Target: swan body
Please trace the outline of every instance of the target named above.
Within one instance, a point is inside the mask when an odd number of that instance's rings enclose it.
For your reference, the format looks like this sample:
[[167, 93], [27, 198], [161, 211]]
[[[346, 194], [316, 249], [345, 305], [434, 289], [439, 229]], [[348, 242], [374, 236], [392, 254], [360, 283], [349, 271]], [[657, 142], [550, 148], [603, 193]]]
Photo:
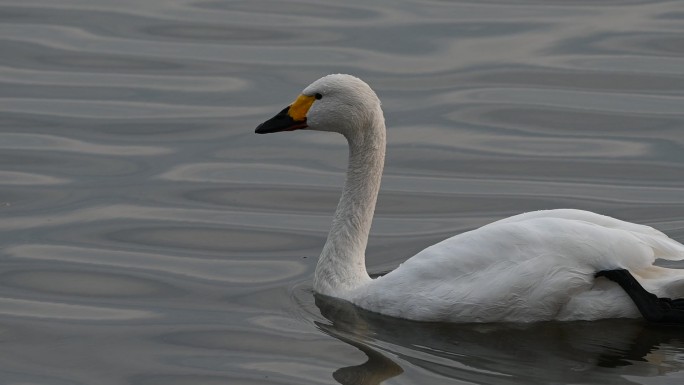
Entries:
[[257, 128], [257, 134], [302, 129], [338, 132], [345, 136], [349, 144], [349, 164], [345, 185], [314, 275], [314, 291], [320, 294], [340, 298], [368, 310], [391, 316], [422, 321], [475, 322], [527, 322], [547, 320], [592, 320], [604, 318], [639, 317], [640, 311], [625, 290], [610, 280], [594, 278], [596, 273], [604, 270], [627, 269], [646, 290], [660, 297], [684, 298], [684, 270], [663, 268], [653, 264], [656, 259], [684, 260], [684, 246], [652, 228], [581, 210], [565, 209], [530, 212], [510, 217], [452, 237], [427, 248], [382, 277], [371, 279], [365, 268], [365, 251], [382, 175], [386, 143], [384, 118], [378, 97], [366, 83], [350, 75], [335, 74], [323, 77], [306, 88], [295, 102]]

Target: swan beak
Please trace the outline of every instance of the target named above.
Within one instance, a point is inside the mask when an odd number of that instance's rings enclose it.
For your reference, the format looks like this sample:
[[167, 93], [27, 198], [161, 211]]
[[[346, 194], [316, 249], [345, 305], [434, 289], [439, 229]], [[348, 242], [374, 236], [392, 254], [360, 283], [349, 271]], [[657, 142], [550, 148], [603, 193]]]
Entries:
[[259, 134], [263, 134], [287, 131], [291, 131], [308, 127], [306, 126], [306, 118], [300, 121], [295, 120], [289, 115], [290, 106], [288, 106], [272, 118], [262, 123], [256, 128], [255, 133]]
[[300, 95], [294, 103], [284, 109], [272, 118], [259, 125], [256, 129], [254, 133], [262, 134], [286, 131], [291, 131], [308, 127], [306, 123], [306, 115], [312, 104], [316, 100], [314, 96], [304, 95]]

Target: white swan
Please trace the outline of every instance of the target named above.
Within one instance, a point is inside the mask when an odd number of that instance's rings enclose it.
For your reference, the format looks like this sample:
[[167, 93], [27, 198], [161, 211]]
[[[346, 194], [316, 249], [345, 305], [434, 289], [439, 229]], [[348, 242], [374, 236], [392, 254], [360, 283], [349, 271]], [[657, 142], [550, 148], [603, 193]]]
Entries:
[[[383, 169], [386, 141], [385, 124], [380, 102], [373, 90], [364, 81], [349, 75], [327, 75], [306, 87], [296, 101], [256, 129], [256, 134], [303, 129], [337, 132], [345, 136], [349, 144], [349, 164], [346, 180], [330, 231], [316, 267], [313, 288], [319, 294], [340, 298], [367, 310], [401, 318], [424, 321], [470, 322], [577, 320], [643, 316], [651, 321], [684, 322], [684, 301], [657, 297], [684, 298], [684, 270], [653, 266], [655, 259], [684, 260], [684, 246], [651, 227], [626, 222], [587, 211], [567, 209], [531, 212], [513, 216], [449, 238], [422, 251], [383, 277], [370, 279], [365, 266], [365, 252]], [[594, 278], [597, 272], [610, 279]]]

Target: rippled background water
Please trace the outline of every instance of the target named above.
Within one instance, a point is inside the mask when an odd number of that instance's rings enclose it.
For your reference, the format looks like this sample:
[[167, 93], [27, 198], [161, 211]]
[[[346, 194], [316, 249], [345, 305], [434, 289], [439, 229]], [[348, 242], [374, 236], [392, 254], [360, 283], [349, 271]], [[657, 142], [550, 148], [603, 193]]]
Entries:
[[680, 1], [398, 1], [0, 0], [0, 384], [368, 384], [492, 384], [594, 383], [677, 384], [684, 380], [684, 340], [681, 329], [661, 329], [630, 320], [526, 325], [430, 325], [387, 319], [313, 297], [310, 278], [342, 185], [347, 151], [342, 137], [311, 132], [256, 136], [253, 127], [289, 104], [302, 88], [325, 73], [351, 72], [371, 83], [383, 101], [389, 129], [387, 167], [368, 251], [368, 269], [374, 273], [387, 271], [426, 246], [451, 235], [521, 211], [561, 207], [587, 209], [656, 227], [684, 242], [684, 3]]

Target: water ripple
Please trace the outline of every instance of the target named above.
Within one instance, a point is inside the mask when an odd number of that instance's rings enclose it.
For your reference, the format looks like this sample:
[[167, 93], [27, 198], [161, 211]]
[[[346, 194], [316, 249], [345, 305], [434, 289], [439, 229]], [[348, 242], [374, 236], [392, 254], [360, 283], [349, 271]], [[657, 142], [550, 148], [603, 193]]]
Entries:
[[212, 260], [196, 258], [183, 258], [157, 254], [116, 250], [96, 249], [70, 246], [33, 244], [13, 246], [6, 249], [7, 253], [14, 258], [49, 261], [56, 261], [131, 269], [143, 271], [148, 270], [160, 272], [197, 279], [218, 281], [235, 284], [260, 283], [279, 281], [299, 275], [304, 269], [297, 262], [279, 261], [229, 260]]
[[61, 320], [102, 321], [129, 321], [157, 317], [158, 315], [153, 312], [141, 310], [121, 309], [91, 306], [56, 303], [7, 298], [0, 298], [0, 314], [18, 317], [43, 318]]
[[170, 149], [160, 147], [128, 145], [124, 146], [104, 145], [50, 135], [24, 134], [15, 133], [0, 133], [0, 148], [18, 150], [55, 151], [77, 152], [83, 154], [111, 155], [122, 156], [154, 156], [172, 153]]
[[11, 113], [24, 113], [45, 114], [54, 116], [65, 117], [112, 119], [124, 117], [131, 119], [167, 118], [210, 117], [232, 117], [253, 115], [261, 109], [240, 107], [204, 107], [162, 104], [158, 103], [139, 102], [74, 100], [29, 99], [9, 98], [0, 98], [1, 107], [0, 111]]
[[442, 127], [411, 127], [400, 127], [393, 129], [401, 138], [393, 142], [399, 145], [407, 145], [421, 139], [424, 144], [436, 147], [445, 147], [457, 151], [481, 152], [489, 154], [504, 155], [534, 156], [575, 158], [580, 157], [622, 158], [645, 156], [654, 151], [654, 145], [645, 141], [610, 139], [566, 137], [527, 137], [519, 135], [498, 135], [494, 138], [488, 132], [467, 132], [451, 130], [446, 130]]
[[47, 175], [42, 175], [23, 172], [4, 171], [0, 169], [0, 185], [14, 185], [33, 186], [56, 185], [70, 183], [70, 180], [64, 178], [60, 178]]
[[174, 76], [104, 73], [78, 73], [62, 71], [34, 70], [9, 67], [0, 67], [0, 80], [6, 84], [11, 84], [65, 86], [72, 86], [77, 83], [79, 87], [110, 87], [183, 92], [194, 91], [214, 92], [218, 91], [227, 92], [234, 92], [245, 91], [249, 89], [249, 84], [247, 80], [235, 77], [223, 76], [219, 77], [211, 76], [184, 76], [180, 75]]
[[606, 111], [617, 113], [641, 113], [671, 115], [681, 115], [684, 102], [684, 97], [674, 96], [641, 95], [629, 94], [612, 94], [597, 92], [584, 92], [568, 90], [559, 90], [524, 88], [501, 88], [497, 89], [472, 90], [452, 92], [440, 96], [439, 101], [453, 103], [467, 103], [471, 102], [484, 103], [501, 103], [582, 109], [583, 110]]

